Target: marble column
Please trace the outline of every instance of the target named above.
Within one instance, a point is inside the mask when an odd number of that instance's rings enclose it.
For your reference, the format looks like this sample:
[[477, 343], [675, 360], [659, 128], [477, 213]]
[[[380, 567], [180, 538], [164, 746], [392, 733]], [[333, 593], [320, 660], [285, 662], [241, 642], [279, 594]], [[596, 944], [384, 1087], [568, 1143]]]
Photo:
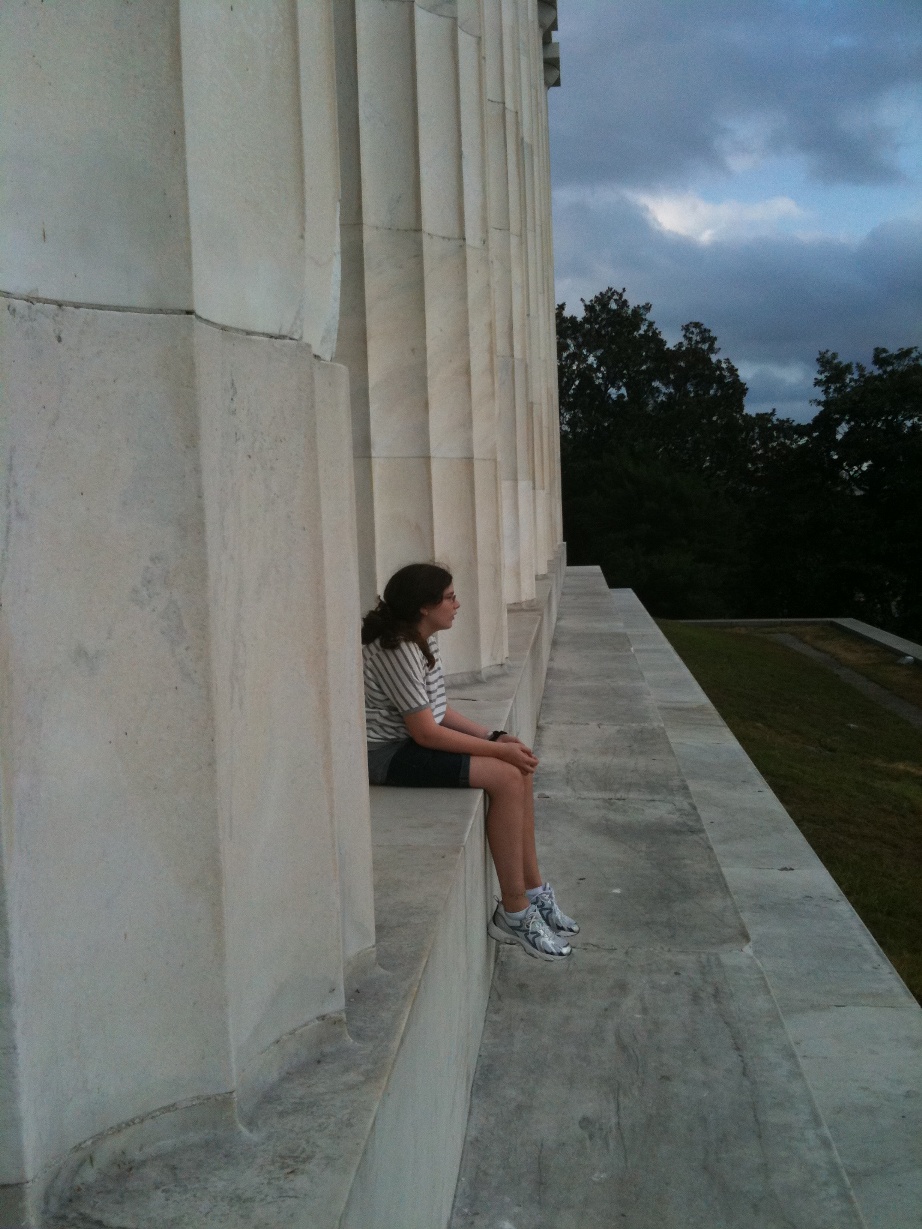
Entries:
[[478, 582], [481, 605], [481, 661], [486, 665], [505, 661], [508, 650], [506, 607], [502, 578], [504, 571], [502, 519], [502, 491], [499, 458], [499, 416], [494, 328], [494, 305], [491, 281], [489, 179], [487, 160], [487, 106], [483, 0], [459, 0], [458, 45], [464, 211], [468, 290], [471, 366], [471, 387]]
[[[367, 421], [355, 433], [357, 449], [368, 448], [356, 467], [359, 504], [368, 503], [362, 514], [373, 521], [373, 541], [360, 539], [365, 584], [371, 576], [374, 587], [363, 591], [363, 605], [369, 606], [394, 569], [414, 560], [432, 558], [435, 551], [432, 503], [426, 350], [426, 309], [423, 264], [415, 70], [415, 5], [404, 0], [355, 0], [357, 146], [348, 152], [357, 160], [356, 172], [342, 178], [357, 194], [344, 202], [344, 217], [353, 217], [360, 209], [363, 292], [363, 328], [352, 327], [354, 338], [364, 332], [363, 364], [367, 372]], [[343, 295], [351, 302], [359, 297], [349, 285]]]
[[484, 266], [485, 244], [479, 57], [475, 6], [465, 5], [466, 30], [459, 25], [459, 6], [436, 0], [418, 0], [416, 7], [416, 72], [431, 458], [435, 555], [449, 563], [466, 607], [451, 636], [443, 639], [442, 650], [447, 673], [475, 671], [501, 663], [505, 656], [505, 608], [495, 582], [500, 560], [498, 535], [499, 505], [495, 465], [495, 433], [491, 373], [485, 365], [490, 355], [484, 343], [484, 312], [488, 290]]
[[555, 292], [549, 133], [547, 93], [545, 89], [540, 106], [542, 165], [543, 268], [545, 291], [545, 312], [544, 327], [547, 340], [546, 369], [546, 387], [548, 395], [548, 412], [547, 431], [549, 468], [548, 473], [548, 520], [551, 542], [555, 550], [563, 537], [560, 473], [560, 438], [556, 327], [556, 297]]
[[530, 468], [533, 492], [534, 538], [534, 566], [537, 573], [544, 573], [550, 552], [545, 525], [545, 371], [543, 361], [543, 335], [539, 291], [541, 276], [540, 230], [536, 158], [537, 96], [536, 56], [540, 34], [535, 7], [531, 0], [518, 0], [519, 9], [520, 109], [522, 133], [524, 242], [527, 278], [527, 358], [530, 435]]
[[474, 671], [489, 663], [481, 660], [480, 578], [477, 573], [477, 523], [473, 457], [473, 422], [469, 298], [461, 140], [461, 101], [458, 74], [457, 6], [419, 0], [415, 7], [416, 75], [425, 328], [434, 554], [453, 571], [456, 592], [462, 596], [465, 609], [450, 637], [443, 637], [441, 645], [447, 672]]
[[29, 1], [0, 10], [0, 49], [6, 104], [1, 137], [7, 208], [2, 229], [3, 513], [0, 564], [0, 816], [5, 897], [0, 994], [0, 1224], [28, 1224], [38, 1215], [43, 1178], [85, 1140], [174, 1104], [171, 1129], [221, 1126], [232, 1119], [232, 1066], [228, 1034], [205, 538], [198, 445], [178, 9], [174, 0], [156, 0], [130, 9], [114, 0], [58, 6]]
[[343, 130], [344, 316], [348, 314], [338, 357], [362, 374], [353, 400], [359, 516], [364, 604], [369, 606], [395, 569], [414, 560], [436, 558], [452, 570], [465, 611], [441, 649], [448, 674], [478, 672], [505, 657], [504, 608], [492, 579], [500, 561], [491, 353], [485, 343], [488, 285], [485, 278], [486, 235], [483, 220], [482, 113], [477, 5], [465, 4], [461, 25], [457, 3], [356, 0], [354, 7], [344, 0], [337, 11], [340, 113]]
[[512, 333], [512, 287], [506, 128], [503, 80], [502, 14], [500, 0], [482, 0], [486, 187], [488, 247], [492, 311], [492, 345], [499, 479], [501, 499], [503, 554], [503, 591], [506, 602], [517, 600], [518, 517], [516, 501], [510, 498], [510, 490], [515, 479], [514, 457], [515, 379]]
[[548, 326], [548, 292], [553, 284], [553, 269], [549, 281], [547, 237], [549, 218], [547, 210], [547, 191], [549, 180], [545, 141], [547, 110], [547, 97], [543, 79], [542, 32], [539, 22], [535, 22], [532, 27], [528, 45], [532, 120], [532, 177], [534, 204], [535, 290], [536, 337], [538, 378], [537, 385], [536, 511], [537, 535], [541, 543], [537, 565], [544, 570], [556, 548], [557, 540], [552, 512], [552, 492], [553, 444], [551, 430], [552, 385], [556, 382], [556, 365], [552, 362], [555, 345], [554, 330]]
[[513, 352], [516, 390], [514, 439], [515, 459], [515, 487], [513, 493], [518, 521], [517, 595], [513, 600], [523, 602], [533, 600], [535, 592], [534, 490], [532, 433], [533, 421], [529, 403], [529, 336], [528, 303], [529, 281], [526, 188], [522, 104], [521, 24], [523, 16], [521, 0], [501, 0], [503, 20], [503, 67], [507, 141], [507, 171], [509, 184], [510, 234], [512, 289]]
[[[183, 68], [196, 331], [196, 370], [209, 567], [217, 764], [223, 864], [230, 1027], [238, 1105], [244, 1105], [316, 1040], [317, 1030], [343, 1017], [345, 966], [374, 943], [367, 786], [352, 783], [349, 769], [362, 759], [358, 659], [358, 590], [353, 546], [324, 542], [324, 527], [343, 522], [345, 501], [324, 461], [342, 453], [348, 411], [343, 372], [325, 372], [335, 347], [339, 300], [339, 170], [336, 138], [332, 15], [325, 0], [238, 0], [232, 8], [218, 0], [190, 0], [182, 5]], [[344, 703], [350, 720], [332, 723]]]
[[505, 598], [511, 604], [534, 597], [533, 520], [531, 489], [528, 473], [528, 429], [525, 296], [525, 265], [522, 254], [522, 179], [519, 116], [516, 106], [518, 69], [516, 14], [506, 0], [488, 0], [484, 3], [487, 168], [491, 281], [493, 295], [495, 374], [502, 500]]

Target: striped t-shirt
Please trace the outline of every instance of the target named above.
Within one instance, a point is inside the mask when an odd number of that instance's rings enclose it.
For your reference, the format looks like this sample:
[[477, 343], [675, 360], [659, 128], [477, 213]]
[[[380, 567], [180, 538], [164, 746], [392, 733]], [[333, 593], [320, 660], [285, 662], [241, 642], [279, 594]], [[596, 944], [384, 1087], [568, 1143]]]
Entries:
[[438, 649], [437, 637], [434, 633], [428, 640], [428, 646], [436, 662], [430, 670], [418, 645], [402, 640], [395, 649], [384, 649], [379, 639], [363, 646], [363, 660], [366, 727], [371, 784], [383, 784], [391, 757], [409, 738], [403, 716], [431, 708], [436, 722], [441, 723], [446, 712], [447, 702], [443, 670]]

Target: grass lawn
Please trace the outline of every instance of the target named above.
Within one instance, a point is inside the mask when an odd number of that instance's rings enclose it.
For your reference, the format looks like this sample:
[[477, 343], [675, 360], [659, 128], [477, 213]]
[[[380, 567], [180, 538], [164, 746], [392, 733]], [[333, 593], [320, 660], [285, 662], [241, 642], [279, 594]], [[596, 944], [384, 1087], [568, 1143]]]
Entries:
[[[713, 629], [660, 621], [662, 629], [917, 998], [922, 1003], [922, 734], [908, 723], [868, 699], [820, 665], [750, 629]], [[883, 676], [865, 671], [854, 656], [844, 663], [887, 686]], [[810, 643], [832, 654], [831, 642], [811, 639]], [[905, 680], [914, 684], [918, 667], [892, 667], [914, 673]], [[783, 628], [804, 638], [803, 628]]]

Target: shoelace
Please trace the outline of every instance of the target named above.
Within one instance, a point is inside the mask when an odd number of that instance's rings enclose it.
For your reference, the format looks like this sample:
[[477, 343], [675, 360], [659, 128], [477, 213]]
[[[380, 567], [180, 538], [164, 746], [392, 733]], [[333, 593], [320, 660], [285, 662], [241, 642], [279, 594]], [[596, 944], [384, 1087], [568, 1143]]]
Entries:
[[[534, 902], [531, 903], [533, 907], [521, 924], [524, 933], [529, 936], [537, 935], [551, 945], [553, 949], [558, 950], [560, 941], [540, 914]], [[499, 907], [502, 903], [499, 898], [494, 897]]]
[[537, 911], [537, 908], [532, 915], [525, 923], [525, 930], [527, 935], [537, 937], [550, 944], [552, 948], [557, 949], [559, 945], [557, 938], [551, 931], [547, 924]]
[[539, 893], [539, 897], [535, 899], [535, 905], [540, 900], [545, 904], [550, 914], [557, 921], [559, 918], [560, 924], [563, 924], [563, 915], [556, 902], [552, 887]]

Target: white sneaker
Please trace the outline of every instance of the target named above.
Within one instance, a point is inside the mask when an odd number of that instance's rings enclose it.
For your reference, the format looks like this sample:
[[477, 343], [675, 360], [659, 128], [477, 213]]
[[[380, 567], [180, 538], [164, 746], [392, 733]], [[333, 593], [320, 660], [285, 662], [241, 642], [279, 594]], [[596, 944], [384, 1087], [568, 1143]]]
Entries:
[[575, 935], [580, 932], [580, 927], [576, 921], [562, 912], [557, 904], [552, 886], [547, 882], [540, 893], [533, 900], [543, 920], [554, 934], [566, 936]]
[[564, 960], [572, 954], [572, 949], [565, 937], [559, 937], [552, 932], [541, 916], [536, 905], [531, 903], [522, 918], [510, 918], [500, 903], [488, 924], [488, 934], [499, 942], [509, 944], [519, 943], [529, 955], [548, 961]]

